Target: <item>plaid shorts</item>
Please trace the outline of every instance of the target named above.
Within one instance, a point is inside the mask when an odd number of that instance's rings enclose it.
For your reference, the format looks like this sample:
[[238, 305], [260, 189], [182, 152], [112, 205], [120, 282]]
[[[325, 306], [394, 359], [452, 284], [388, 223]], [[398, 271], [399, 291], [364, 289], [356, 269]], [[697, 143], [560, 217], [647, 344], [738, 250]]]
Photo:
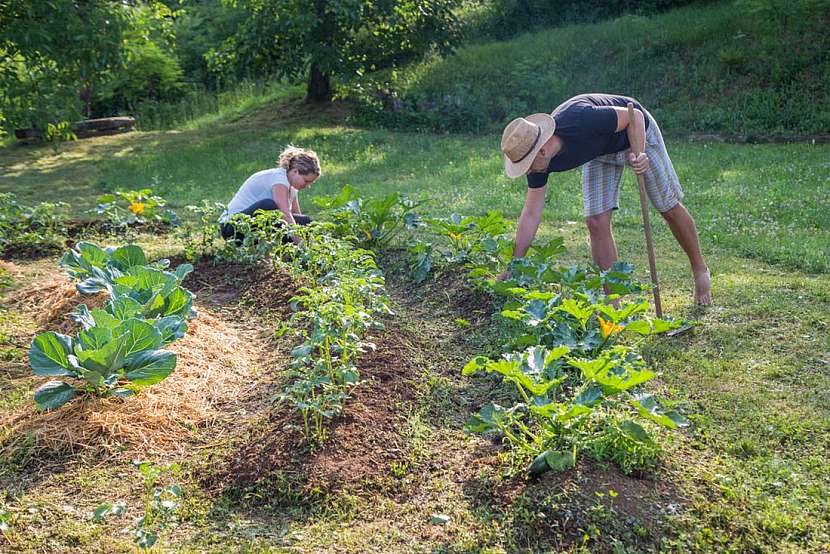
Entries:
[[[587, 217], [600, 214], [610, 210], [619, 208], [620, 190], [620, 183], [625, 168], [628, 151], [622, 151], [612, 154], [601, 155], [583, 165], [582, 172], [584, 216]], [[648, 113], [649, 125], [646, 134], [646, 143], [645, 150], [650, 162], [649, 169], [644, 173], [645, 189], [654, 207], [662, 213], [674, 208], [684, 196], [678, 178], [668, 154], [659, 128], [655, 120]]]

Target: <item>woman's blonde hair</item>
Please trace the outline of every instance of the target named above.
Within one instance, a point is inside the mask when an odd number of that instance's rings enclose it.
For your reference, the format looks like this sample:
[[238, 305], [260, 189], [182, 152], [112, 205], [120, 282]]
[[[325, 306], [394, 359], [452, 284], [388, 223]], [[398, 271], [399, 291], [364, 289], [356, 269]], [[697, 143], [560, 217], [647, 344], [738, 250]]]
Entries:
[[321, 175], [321, 171], [319, 159], [315, 151], [300, 148], [288, 145], [279, 156], [278, 161], [278, 165], [288, 171], [292, 169], [297, 168], [300, 174], [305, 175], [312, 174]]

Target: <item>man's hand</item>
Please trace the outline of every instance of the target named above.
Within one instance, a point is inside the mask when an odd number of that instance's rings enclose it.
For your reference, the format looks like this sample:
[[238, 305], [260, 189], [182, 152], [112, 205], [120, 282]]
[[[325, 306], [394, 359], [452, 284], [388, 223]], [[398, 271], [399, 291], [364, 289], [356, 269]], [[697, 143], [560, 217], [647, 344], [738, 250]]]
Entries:
[[505, 271], [498, 275], [496, 278], [497, 281], [504, 281], [510, 278], [511, 276], [510, 272], [506, 270]]
[[648, 169], [650, 165], [648, 157], [645, 153], [641, 153], [635, 156], [634, 152], [629, 152], [628, 158], [628, 162], [631, 166], [635, 173], [639, 175], [645, 173]]

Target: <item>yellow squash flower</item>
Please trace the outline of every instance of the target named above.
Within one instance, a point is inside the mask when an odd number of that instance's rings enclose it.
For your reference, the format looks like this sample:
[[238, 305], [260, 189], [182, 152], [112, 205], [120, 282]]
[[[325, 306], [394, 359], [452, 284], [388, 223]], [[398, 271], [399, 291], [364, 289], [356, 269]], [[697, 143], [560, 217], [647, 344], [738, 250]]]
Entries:
[[610, 335], [615, 334], [621, 332], [624, 328], [623, 326], [617, 325], [610, 321], [607, 321], [597, 315], [600, 326], [602, 335], [604, 339], [609, 337]]
[[145, 208], [145, 204], [143, 203], [131, 203], [128, 207], [129, 211], [136, 215], [140, 215], [144, 212]]

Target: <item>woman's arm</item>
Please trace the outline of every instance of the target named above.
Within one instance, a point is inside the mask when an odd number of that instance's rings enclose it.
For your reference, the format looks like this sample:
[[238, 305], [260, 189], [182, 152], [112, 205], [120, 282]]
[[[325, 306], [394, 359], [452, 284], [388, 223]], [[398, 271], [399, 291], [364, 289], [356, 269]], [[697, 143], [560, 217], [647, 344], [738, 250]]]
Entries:
[[294, 225], [295, 221], [292, 215], [290, 200], [290, 192], [287, 187], [280, 185], [274, 185], [272, 188], [272, 197], [279, 210], [282, 212], [283, 219], [289, 224]]
[[[292, 215], [290, 203], [290, 189], [282, 185], [274, 185], [272, 188], [272, 197], [277, 206], [282, 213], [283, 218], [289, 226], [295, 225], [296, 223]], [[300, 237], [296, 235], [291, 236], [293, 242], [298, 245], [301, 243]]]
[[294, 198], [292, 209], [292, 212], [297, 214], [302, 215], [298, 201], [298, 196], [297, 194]]

